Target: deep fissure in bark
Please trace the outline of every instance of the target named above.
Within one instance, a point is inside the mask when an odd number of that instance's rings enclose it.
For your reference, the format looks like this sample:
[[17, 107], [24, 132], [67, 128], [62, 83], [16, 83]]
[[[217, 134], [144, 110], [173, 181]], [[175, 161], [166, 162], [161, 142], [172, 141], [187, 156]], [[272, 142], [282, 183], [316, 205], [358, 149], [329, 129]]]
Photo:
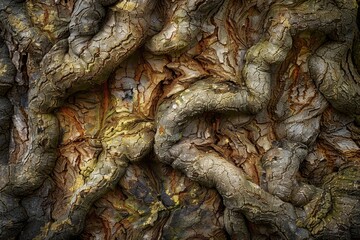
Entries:
[[[360, 236], [359, 186], [360, 172], [360, 103], [358, 2], [354, 0], [252, 1], [220, 0], [137, 0], [17, 1], [3, 0], [0, 4], [1, 39], [0, 52], [0, 164], [0, 239], [67, 239], [78, 236], [84, 239], [100, 238], [143, 239], [209, 239], [256, 239], [261, 238], [306, 239], [355, 239]], [[187, 223], [179, 219], [193, 217]]]

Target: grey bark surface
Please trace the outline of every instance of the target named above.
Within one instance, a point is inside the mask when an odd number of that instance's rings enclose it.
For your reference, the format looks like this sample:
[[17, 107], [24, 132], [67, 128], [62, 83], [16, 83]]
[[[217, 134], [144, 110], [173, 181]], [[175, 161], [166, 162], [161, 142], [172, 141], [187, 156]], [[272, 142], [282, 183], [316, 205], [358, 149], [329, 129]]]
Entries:
[[354, 0], [273, 0], [269, 1], [209, 0], [32, 0], [20, 1], [1, 0], [0, 8], [0, 239], [309, 239], [360, 239], [360, 79], [359, 2]]

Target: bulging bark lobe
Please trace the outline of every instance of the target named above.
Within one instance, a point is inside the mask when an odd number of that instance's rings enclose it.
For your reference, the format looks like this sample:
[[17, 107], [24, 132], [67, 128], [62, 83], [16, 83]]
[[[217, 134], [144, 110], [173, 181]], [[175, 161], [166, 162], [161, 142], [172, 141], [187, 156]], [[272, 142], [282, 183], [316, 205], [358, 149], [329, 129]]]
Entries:
[[116, 239], [355, 239], [360, 236], [360, 126], [359, 29], [358, 2], [354, 0], [250, 1], [224, 0], [81, 0], [11, 1], [5, 0], [0, 3], [0, 123], [0, 239]]

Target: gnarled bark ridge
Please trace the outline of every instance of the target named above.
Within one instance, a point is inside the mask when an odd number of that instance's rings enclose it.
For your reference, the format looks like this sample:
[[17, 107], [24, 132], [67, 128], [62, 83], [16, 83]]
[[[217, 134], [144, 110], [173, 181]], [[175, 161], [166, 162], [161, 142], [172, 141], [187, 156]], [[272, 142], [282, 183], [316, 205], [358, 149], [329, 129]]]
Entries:
[[[76, 0], [16, 1], [4, 0], [0, 2], [1, 41], [0, 46], [0, 239], [68, 239], [74, 237], [116, 239], [155, 239], [177, 237], [187, 239], [199, 238], [227, 239], [327, 239], [331, 238], [352, 239], [360, 235], [359, 165], [360, 155], [360, 89], [358, 44], [359, 39], [358, 0], [247, 1], [225, 0]], [[176, 219], [196, 215], [190, 226]], [[202, 222], [210, 223], [206, 229], [195, 224]], [[31, 206], [40, 206], [42, 211], [34, 211]]]

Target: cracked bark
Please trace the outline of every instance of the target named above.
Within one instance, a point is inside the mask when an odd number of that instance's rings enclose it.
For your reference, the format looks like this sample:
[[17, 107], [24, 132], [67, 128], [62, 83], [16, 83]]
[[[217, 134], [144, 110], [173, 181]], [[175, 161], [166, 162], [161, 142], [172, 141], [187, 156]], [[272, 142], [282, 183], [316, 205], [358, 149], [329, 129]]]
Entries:
[[13, 1], [3, 0], [0, 4], [0, 111], [1, 115], [0, 150], [0, 239], [68, 239], [73, 237], [85, 239], [291, 239], [355, 239], [360, 236], [359, 163], [360, 155], [359, 31], [358, 0], [249, 1], [223, 0], [79, 0]]

